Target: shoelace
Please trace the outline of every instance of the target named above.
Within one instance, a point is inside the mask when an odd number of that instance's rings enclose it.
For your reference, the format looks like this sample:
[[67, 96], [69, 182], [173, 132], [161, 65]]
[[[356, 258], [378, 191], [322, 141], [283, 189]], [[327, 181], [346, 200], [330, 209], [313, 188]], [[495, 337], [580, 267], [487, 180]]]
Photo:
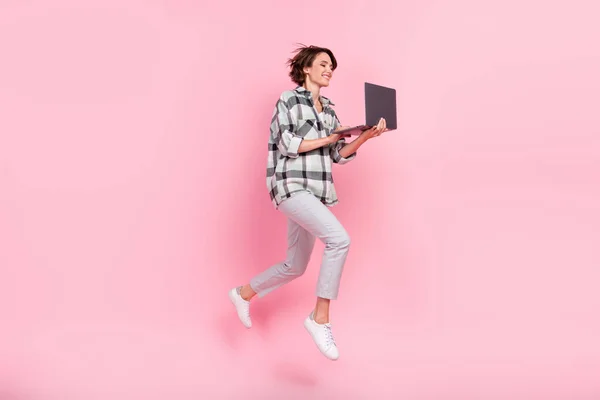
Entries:
[[[242, 313], [245, 318], [250, 318], [249, 305], [250, 304], [243, 304], [243, 306], [239, 308], [243, 309], [242, 310]], [[240, 295], [240, 299], [244, 300], [241, 296], [239, 292], [238, 291], [238, 295]]]
[[[241, 307], [241, 311], [244, 317], [249, 318], [250, 314], [249, 309], [249, 304], [247, 303], [242, 303], [240, 309]], [[241, 296], [240, 297], [241, 299]]]
[[250, 318], [249, 305], [245, 305], [247, 306], [243, 307], [243, 313], [244, 317], [249, 318]]
[[327, 325], [324, 325], [325, 343], [327, 347], [329, 347], [333, 345], [336, 345], [335, 340], [332, 333], [331, 326]]

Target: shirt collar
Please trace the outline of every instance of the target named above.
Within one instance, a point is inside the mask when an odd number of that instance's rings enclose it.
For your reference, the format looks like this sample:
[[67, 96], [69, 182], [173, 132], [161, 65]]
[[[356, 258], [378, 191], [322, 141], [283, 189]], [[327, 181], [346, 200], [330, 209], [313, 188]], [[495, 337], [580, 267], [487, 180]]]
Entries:
[[[304, 96], [310, 98], [312, 97], [312, 93], [308, 90], [302, 86], [298, 86], [295, 90], [295, 91]], [[335, 106], [335, 104], [328, 98], [324, 96], [320, 95], [321, 102], [324, 107], [327, 106]]]

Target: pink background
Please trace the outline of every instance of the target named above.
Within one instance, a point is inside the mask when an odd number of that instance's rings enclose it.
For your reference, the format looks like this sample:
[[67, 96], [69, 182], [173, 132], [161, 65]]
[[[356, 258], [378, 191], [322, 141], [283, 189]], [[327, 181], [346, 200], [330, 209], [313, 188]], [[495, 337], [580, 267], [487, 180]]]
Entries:
[[[321, 2], [148, 0], [28, 1], [2, 0], [0, 12], [0, 399], [38, 400], [227, 399], [455, 399], [600, 400], [600, 252], [600, 69], [598, 3], [591, 0], [448, 1], [338, 0]], [[332, 305], [332, 320], [342, 356], [335, 364], [321, 356], [301, 325], [312, 306], [321, 244], [305, 276], [253, 305], [255, 328], [246, 332], [234, 315], [225, 291], [282, 258], [285, 250], [285, 219], [271, 207], [264, 179], [268, 126], [276, 96], [291, 87], [284, 64], [297, 42], [331, 47], [341, 64], [325, 94], [333, 99], [343, 124], [362, 122], [362, 84], [366, 80], [398, 88], [399, 129], [364, 145], [354, 163], [334, 169], [341, 204], [334, 209], [354, 240], [338, 301]]]

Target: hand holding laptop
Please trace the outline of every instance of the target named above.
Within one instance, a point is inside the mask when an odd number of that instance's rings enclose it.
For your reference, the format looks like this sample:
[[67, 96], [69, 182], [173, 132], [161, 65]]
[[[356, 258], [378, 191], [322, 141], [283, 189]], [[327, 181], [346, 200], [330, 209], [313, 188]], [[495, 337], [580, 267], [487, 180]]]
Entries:
[[[385, 118], [380, 118], [380, 119], [377, 125], [372, 127], [366, 127], [361, 132], [359, 137], [362, 137], [368, 140], [374, 137], [380, 136], [384, 132], [389, 130], [387, 127]], [[331, 136], [335, 136], [335, 140], [332, 137], [332, 140], [337, 141], [340, 137], [350, 137], [353, 135], [347, 130], [351, 127], [341, 126], [334, 131]], [[342, 133], [335, 133], [338, 131], [346, 131]]]
[[381, 118], [378, 123], [377, 125], [362, 132], [359, 137], [364, 137], [366, 141], [367, 140], [371, 139], [371, 138], [380, 136], [382, 133], [388, 131], [385, 118]]

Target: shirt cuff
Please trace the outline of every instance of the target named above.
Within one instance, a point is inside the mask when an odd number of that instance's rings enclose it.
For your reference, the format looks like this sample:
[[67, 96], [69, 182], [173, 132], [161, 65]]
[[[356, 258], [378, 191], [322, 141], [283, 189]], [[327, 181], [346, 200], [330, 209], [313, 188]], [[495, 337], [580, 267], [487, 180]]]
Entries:
[[334, 162], [339, 164], [342, 165], [351, 161], [356, 157], [356, 152], [352, 154], [346, 158], [342, 157], [337, 148], [336, 148], [334, 149], [333, 150], [332, 157]]
[[299, 153], [298, 153], [300, 145], [302, 142], [303, 138], [296, 136], [292, 136], [286, 151], [288, 157], [294, 158], [298, 157]]

